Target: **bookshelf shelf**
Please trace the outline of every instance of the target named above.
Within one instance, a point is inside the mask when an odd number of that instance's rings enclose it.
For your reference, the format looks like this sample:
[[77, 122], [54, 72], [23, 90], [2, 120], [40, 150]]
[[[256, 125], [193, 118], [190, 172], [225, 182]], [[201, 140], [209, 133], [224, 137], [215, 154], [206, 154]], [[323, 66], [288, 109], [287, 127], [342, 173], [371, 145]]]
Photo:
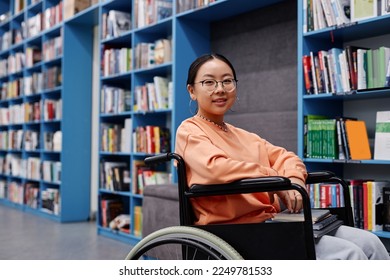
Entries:
[[[87, 221], [90, 215], [90, 152], [92, 80], [92, 33], [93, 23], [73, 25], [80, 20], [77, 16], [65, 22], [62, 18], [61, 0], [46, 0], [33, 3], [26, 1], [27, 6], [19, 12], [14, 13], [14, 0], [1, 0], [0, 15], [9, 15], [8, 19], [0, 23], [0, 38], [5, 41], [10, 33], [10, 44], [1, 45], [0, 60], [5, 61], [11, 56], [21, 52], [25, 57], [20, 58], [22, 67], [8, 72], [9, 65], [3, 68], [6, 72], [0, 79], [2, 94], [0, 105], [2, 110], [23, 110], [25, 114], [15, 111], [12, 116], [25, 116], [17, 121], [5, 121], [0, 127], [1, 133], [21, 132], [17, 149], [10, 147], [1, 150], [0, 155], [2, 166], [0, 173], [1, 203], [60, 222]], [[57, 136], [59, 151], [46, 147], [46, 136], [61, 130], [61, 140]], [[53, 49], [43, 52], [44, 48], [52, 39], [61, 37], [61, 52], [47, 56]], [[39, 14], [43, 17], [46, 10], [58, 6], [56, 14], [60, 20], [47, 22], [38, 19]], [[7, 90], [7, 83], [17, 83], [16, 97]], [[27, 61], [28, 51], [36, 49], [36, 56]], [[41, 26], [27, 24], [36, 16]], [[13, 161], [10, 171], [4, 168], [9, 163], [11, 157]], [[29, 192], [32, 188], [35, 193], [33, 197]], [[50, 102], [57, 102], [52, 109]], [[52, 112], [56, 114], [53, 119]]]
[[[358, 178], [377, 181], [390, 180], [388, 171], [390, 160], [374, 160], [374, 148], [377, 111], [390, 111], [390, 89], [385, 87], [367, 85], [366, 89], [357, 90], [348, 79], [346, 83], [351, 85], [352, 91], [343, 92], [343, 90], [336, 94], [335, 90], [324, 87], [327, 93], [307, 94], [306, 82], [303, 61], [304, 57], [312, 55], [319, 57], [319, 52], [324, 50], [323, 54], [333, 61], [340, 61], [340, 56], [334, 60], [331, 49], [336, 48], [346, 50], [348, 46], [355, 46], [362, 49], [377, 49], [383, 46], [390, 47], [389, 31], [386, 27], [390, 22], [390, 14], [383, 15], [360, 21], [337, 26], [321, 28], [314, 28], [304, 31], [304, 22], [308, 23], [305, 13], [304, 1], [298, 1], [298, 111], [298, 155], [303, 158], [309, 171], [320, 170], [330, 170], [342, 178], [349, 180]], [[364, 121], [366, 125], [372, 159], [356, 160], [339, 160], [339, 153], [334, 154], [334, 158], [315, 158], [307, 152], [309, 145], [305, 145], [310, 141], [313, 145], [312, 140], [308, 140], [308, 122], [305, 122], [309, 115], [321, 115], [333, 120], [342, 117], [353, 117]], [[385, 238], [390, 238], [390, 233], [379, 231], [373, 233]], [[337, 140], [337, 129], [335, 133], [333, 139]], [[318, 71], [323, 74], [325, 80], [325, 72]], [[355, 203], [353, 207], [360, 207]], [[362, 207], [362, 211], [368, 211]], [[364, 218], [354, 218], [361, 220]], [[341, 149], [336, 148], [337, 152]]]

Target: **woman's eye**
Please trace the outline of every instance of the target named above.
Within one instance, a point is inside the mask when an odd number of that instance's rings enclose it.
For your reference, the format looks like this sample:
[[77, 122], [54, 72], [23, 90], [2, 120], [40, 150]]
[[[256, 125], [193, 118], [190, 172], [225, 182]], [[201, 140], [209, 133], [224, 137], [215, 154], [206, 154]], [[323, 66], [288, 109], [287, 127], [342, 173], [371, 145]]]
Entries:
[[208, 80], [204, 81], [204, 84], [207, 86], [211, 86], [215, 84], [215, 82], [211, 80]]

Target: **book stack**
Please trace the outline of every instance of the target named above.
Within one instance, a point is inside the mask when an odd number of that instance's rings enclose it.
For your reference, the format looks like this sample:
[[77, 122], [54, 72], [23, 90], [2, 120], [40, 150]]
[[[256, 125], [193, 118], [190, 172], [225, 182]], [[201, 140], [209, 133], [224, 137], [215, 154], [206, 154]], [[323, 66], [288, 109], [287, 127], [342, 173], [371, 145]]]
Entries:
[[[336, 230], [339, 226], [343, 224], [343, 221], [338, 219], [337, 215], [332, 215], [328, 209], [315, 209], [311, 209], [313, 228], [313, 234], [314, 238], [319, 238]], [[275, 216], [272, 220], [274, 222], [300, 222], [304, 221], [304, 217], [303, 212], [297, 213], [291, 213], [286, 209]]]
[[[335, 230], [341, 225], [342, 225], [344, 221], [338, 220], [337, 215], [332, 215], [328, 209], [315, 209], [311, 209], [313, 228], [313, 234], [314, 238], [319, 238]], [[304, 217], [303, 212], [297, 213], [290, 213], [287, 209], [277, 214], [273, 219], [273, 222], [300, 222], [304, 221]]]

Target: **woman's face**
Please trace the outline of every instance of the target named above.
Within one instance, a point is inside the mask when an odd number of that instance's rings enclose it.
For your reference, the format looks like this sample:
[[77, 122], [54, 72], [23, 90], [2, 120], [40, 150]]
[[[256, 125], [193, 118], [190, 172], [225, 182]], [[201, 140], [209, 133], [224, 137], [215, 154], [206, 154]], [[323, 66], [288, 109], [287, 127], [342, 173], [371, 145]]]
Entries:
[[[230, 79], [234, 79], [233, 73], [230, 67], [224, 62], [218, 59], [212, 59], [203, 64], [199, 69], [195, 79], [195, 84], [186, 86], [188, 91], [189, 91], [191, 99], [197, 101], [198, 105], [198, 113], [205, 117], [217, 122], [223, 121], [224, 114], [233, 106], [236, 99], [236, 88], [230, 92], [226, 91], [223, 87], [221, 81], [229, 81]], [[207, 88], [205, 82], [203, 87], [201, 82], [205, 80], [213, 80], [218, 81], [217, 88], [213, 91]]]

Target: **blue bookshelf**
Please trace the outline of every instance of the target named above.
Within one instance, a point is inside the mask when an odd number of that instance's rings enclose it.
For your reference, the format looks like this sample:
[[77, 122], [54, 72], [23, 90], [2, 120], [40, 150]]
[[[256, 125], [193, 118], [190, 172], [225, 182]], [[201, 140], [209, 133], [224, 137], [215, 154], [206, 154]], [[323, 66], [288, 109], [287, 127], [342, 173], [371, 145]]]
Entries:
[[[0, 203], [12, 207], [60, 222], [87, 221], [90, 217], [90, 181], [92, 90], [92, 60], [93, 26], [97, 24], [96, 7], [65, 21], [62, 18], [62, 1], [19, 1], [25, 3], [24, 7], [16, 8], [16, 0], [1, 0], [0, 5], [0, 30], [1, 42], [0, 57], [3, 71], [0, 78], [1, 93], [0, 108], [5, 112], [10, 112], [11, 119], [2, 119], [0, 130], [2, 134], [0, 184]], [[57, 17], [41, 21], [42, 27], [37, 23], [49, 8]], [[12, 69], [10, 59], [15, 56], [16, 69]], [[29, 50], [34, 50], [35, 58], [29, 58]], [[6, 138], [18, 133], [15, 139]], [[31, 23], [35, 17], [37, 22]]]
[[[298, 1], [298, 57], [297, 61], [298, 79], [298, 154], [304, 160], [308, 170], [331, 170], [344, 179], [350, 179], [363, 178], [377, 180], [389, 180], [389, 160], [347, 160], [327, 159], [305, 158], [305, 130], [304, 119], [307, 114], [322, 115], [332, 118], [339, 116], [355, 117], [366, 122], [372, 156], [374, 150], [375, 126], [376, 112], [390, 110], [389, 94], [390, 90], [386, 88], [381, 88], [342, 93], [332, 93], [306, 94], [303, 65], [302, 60], [304, 55], [308, 55], [311, 51], [315, 53], [321, 50], [328, 50], [335, 47], [340, 48], [350, 45], [371, 48], [377, 48], [381, 46], [389, 46], [389, 32], [385, 27], [390, 19], [389, 15], [381, 15], [368, 19], [339, 26], [333, 26], [304, 32], [303, 28], [305, 19], [304, 8], [304, 1]], [[376, 234], [382, 238], [390, 238], [390, 232], [377, 231]]]

